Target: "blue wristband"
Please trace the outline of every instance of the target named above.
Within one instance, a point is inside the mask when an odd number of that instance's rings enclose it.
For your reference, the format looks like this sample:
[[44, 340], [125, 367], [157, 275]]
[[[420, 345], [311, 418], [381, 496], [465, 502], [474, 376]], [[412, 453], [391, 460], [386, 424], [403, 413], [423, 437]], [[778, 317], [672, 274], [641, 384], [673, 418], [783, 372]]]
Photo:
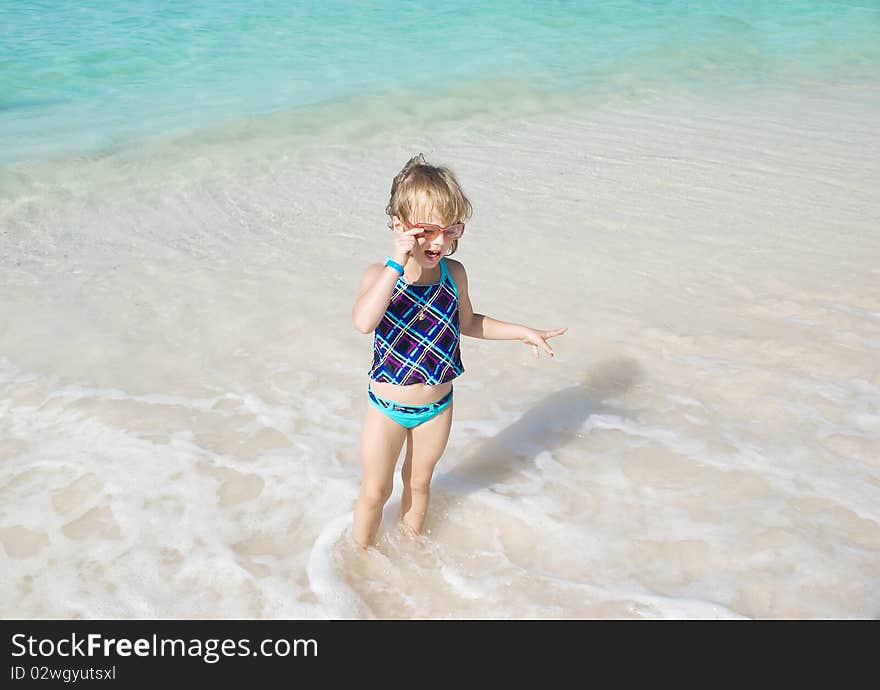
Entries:
[[384, 265], [391, 267], [397, 271], [401, 276], [404, 274], [404, 267], [396, 261], [392, 260], [390, 256], [386, 256], [386, 260]]

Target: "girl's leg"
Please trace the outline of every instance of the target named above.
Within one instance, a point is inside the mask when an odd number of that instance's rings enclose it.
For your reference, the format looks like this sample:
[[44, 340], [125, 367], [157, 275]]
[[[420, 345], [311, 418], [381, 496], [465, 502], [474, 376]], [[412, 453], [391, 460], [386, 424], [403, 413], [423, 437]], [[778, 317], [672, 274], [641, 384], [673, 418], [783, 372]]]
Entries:
[[364, 549], [373, 544], [380, 524], [384, 505], [392, 493], [394, 468], [401, 451], [407, 430], [374, 407], [371, 403], [367, 402], [361, 437], [361, 454], [362, 476], [360, 490], [353, 516], [353, 540]]
[[429, 499], [429, 489], [434, 469], [446, 446], [451, 428], [453, 404], [451, 404], [434, 418], [409, 430], [407, 434], [407, 451], [401, 474], [403, 481], [403, 489], [401, 509], [403, 524], [411, 533], [420, 534], [427, 511]]

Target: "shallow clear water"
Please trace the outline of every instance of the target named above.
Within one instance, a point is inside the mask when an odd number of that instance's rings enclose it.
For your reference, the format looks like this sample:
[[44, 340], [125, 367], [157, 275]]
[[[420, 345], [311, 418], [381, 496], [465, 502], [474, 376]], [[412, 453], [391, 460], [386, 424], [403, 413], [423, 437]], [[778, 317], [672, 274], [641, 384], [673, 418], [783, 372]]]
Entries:
[[319, 126], [326, 114], [309, 106], [341, 101], [346, 116], [379, 124], [391, 114], [437, 108], [454, 117], [456, 108], [514, 110], [522, 100], [543, 102], [575, 93], [597, 99], [658, 93], [671, 88], [703, 89], [757, 84], [876, 79], [880, 65], [880, 6], [877, 2], [797, 0], [785, 3], [656, 1], [574, 2], [388, 2], [288, 2], [281, 0], [107, 3], [98, 0], [26, 2], [0, 2], [0, 163], [67, 152], [91, 152], [120, 147], [144, 134], [197, 129], [249, 114], [305, 109], [297, 126]]

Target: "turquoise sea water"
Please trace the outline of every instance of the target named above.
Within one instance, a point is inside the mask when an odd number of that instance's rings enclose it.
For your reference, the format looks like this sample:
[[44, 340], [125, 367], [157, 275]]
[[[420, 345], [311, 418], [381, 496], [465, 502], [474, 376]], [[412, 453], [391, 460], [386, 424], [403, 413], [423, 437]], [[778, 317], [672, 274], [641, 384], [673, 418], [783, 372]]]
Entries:
[[298, 110], [300, 127], [312, 117], [316, 125], [327, 117], [326, 105], [335, 104], [335, 117], [383, 119], [395, 113], [421, 113], [436, 108], [449, 117], [460, 111], [515, 109], [521, 102], [540, 103], [573, 94], [606, 98], [662, 94], [665, 89], [729, 88], [756, 85], [876, 80], [880, 71], [880, 3], [876, 0], [788, 0], [784, 2], [729, 0], [690, 2], [680, 0], [571, 2], [518, 0], [475, 3], [464, 1], [327, 0], [320, 2], [201, 0], [45, 0], [41, 2], [2, 0], [0, 4], [0, 163], [117, 148], [146, 135], [198, 129], [247, 115]]

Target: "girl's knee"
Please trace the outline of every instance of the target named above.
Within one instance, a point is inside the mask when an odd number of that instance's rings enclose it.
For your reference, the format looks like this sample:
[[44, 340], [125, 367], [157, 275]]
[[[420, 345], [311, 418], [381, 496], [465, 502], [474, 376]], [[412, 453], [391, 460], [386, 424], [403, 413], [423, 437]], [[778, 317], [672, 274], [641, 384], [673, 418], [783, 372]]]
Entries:
[[383, 506], [391, 496], [392, 491], [392, 487], [379, 485], [362, 485], [360, 493], [360, 499], [367, 508], [378, 508]]
[[426, 494], [429, 492], [431, 480], [431, 476], [423, 476], [411, 475], [409, 484], [412, 491], [418, 493]]

